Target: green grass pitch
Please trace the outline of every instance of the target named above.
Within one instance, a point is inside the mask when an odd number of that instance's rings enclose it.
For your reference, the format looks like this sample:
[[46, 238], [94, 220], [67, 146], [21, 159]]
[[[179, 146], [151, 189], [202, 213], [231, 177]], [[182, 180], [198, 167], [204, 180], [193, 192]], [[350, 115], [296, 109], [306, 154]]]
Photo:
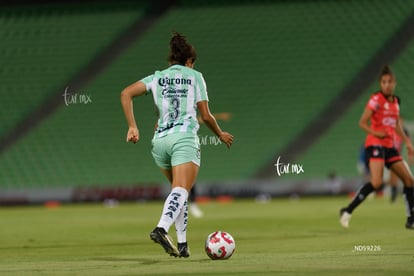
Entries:
[[[106, 208], [103, 204], [77, 205], [63, 205], [54, 209], [48, 209], [42, 206], [0, 208], [0, 275], [290, 275], [294, 274], [321, 275], [414, 275], [414, 231], [404, 229], [405, 208], [401, 198], [393, 205], [385, 198], [369, 199], [355, 211], [348, 230], [342, 229], [338, 222], [338, 210], [350, 200], [344, 197], [325, 198], [275, 199], [268, 203], [257, 203], [253, 200], [238, 200], [226, 204], [214, 202], [200, 206], [206, 215], [199, 220], [190, 216], [188, 238], [192, 255], [187, 259], [176, 259], [165, 254], [161, 247], [149, 240], [149, 233], [158, 221], [163, 202], [137, 203], [121, 203], [117, 208]], [[208, 234], [216, 230], [228, 231], [236, 239], [236, 251], [229, 260], [211, 261], [204, 252], [204, 241]], [[169, 232], [175, 239], [175, 232], [173, 226]]]

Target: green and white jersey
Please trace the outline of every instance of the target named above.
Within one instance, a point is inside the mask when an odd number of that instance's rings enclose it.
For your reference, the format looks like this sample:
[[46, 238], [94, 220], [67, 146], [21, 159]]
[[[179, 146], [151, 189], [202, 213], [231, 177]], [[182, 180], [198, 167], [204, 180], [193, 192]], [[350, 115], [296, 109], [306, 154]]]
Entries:
[[155, 104], [158, 110], [159, 117], [158, 122], [158, 127], [155, 133], [154, 137], [162, 137], [174, 133], [192, 133], [196, 134], [199, 128], [196, 111], [198, 102], [208, 100], [206, 85], [203, 77], [201, 73], [191, 68], [179, 65], [174, 65], [162, 71], [157, 71], [153, 74], [141, 80], [146, 86], [147, 91], [152, 92]]

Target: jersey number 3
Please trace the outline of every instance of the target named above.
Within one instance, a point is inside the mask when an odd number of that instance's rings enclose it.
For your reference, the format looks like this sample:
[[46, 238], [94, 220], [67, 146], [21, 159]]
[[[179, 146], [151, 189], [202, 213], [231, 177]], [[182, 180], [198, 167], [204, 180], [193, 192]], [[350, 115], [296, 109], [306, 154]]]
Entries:
[[171, 102], [172, 108], [172, 109], [170, 113], [170, 117], [172, 120], [176, 120], [178, 117], [180, 112], [179, 107], [180, 109], [180, 102], [178, 98], [172, 98]]

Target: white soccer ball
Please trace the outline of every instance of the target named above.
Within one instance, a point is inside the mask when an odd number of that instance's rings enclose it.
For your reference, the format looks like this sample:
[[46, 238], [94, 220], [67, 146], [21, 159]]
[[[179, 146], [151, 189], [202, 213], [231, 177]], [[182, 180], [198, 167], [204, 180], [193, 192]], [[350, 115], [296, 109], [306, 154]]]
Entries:
[[207, 238], [205, 244], [205, 250], [207, 254], [212, 260], [227, 259], [231, 257], [235, 250], [235, 241], [233, 237], [229, 233], [222, 231], [217, 231], [210, 234]]

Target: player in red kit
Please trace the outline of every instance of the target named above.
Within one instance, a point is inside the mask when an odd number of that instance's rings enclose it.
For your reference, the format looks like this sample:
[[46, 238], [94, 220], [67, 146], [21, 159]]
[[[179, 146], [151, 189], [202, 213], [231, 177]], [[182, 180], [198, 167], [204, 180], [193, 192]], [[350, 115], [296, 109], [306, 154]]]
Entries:
[[365, 149], [368, 159], [370, 174], [370, 181], [361, 188], [348, 206], [340, 210], [340, 222], [343, 227], [348, 228], [352, 212], [373, 191], [381, 187], [383, 180], [384, 165], [398, 176], [404, 184], [404, 193], [405, 203], [407, 207], [407, 215], [406, 228], [410, 229], [414, 229], [414, 194], [413, 189], [414, 183], [414, 179], [408, 166], [399, 153], [394, 144], [394, 138], [397, 133], [406, 144], [409, 155], [414, 155], [414, 149], [412, 143], [403, 130], [399, 114], [399, 103], [398, 98], [394, 95], [394, 91], [396, 83], [395, 76], [387, 65], [382, 69], [379, 80], [381, 91], [373, 94], [368, 102], [359, 122], [359, 126], [367, 133], [365, 144]]

